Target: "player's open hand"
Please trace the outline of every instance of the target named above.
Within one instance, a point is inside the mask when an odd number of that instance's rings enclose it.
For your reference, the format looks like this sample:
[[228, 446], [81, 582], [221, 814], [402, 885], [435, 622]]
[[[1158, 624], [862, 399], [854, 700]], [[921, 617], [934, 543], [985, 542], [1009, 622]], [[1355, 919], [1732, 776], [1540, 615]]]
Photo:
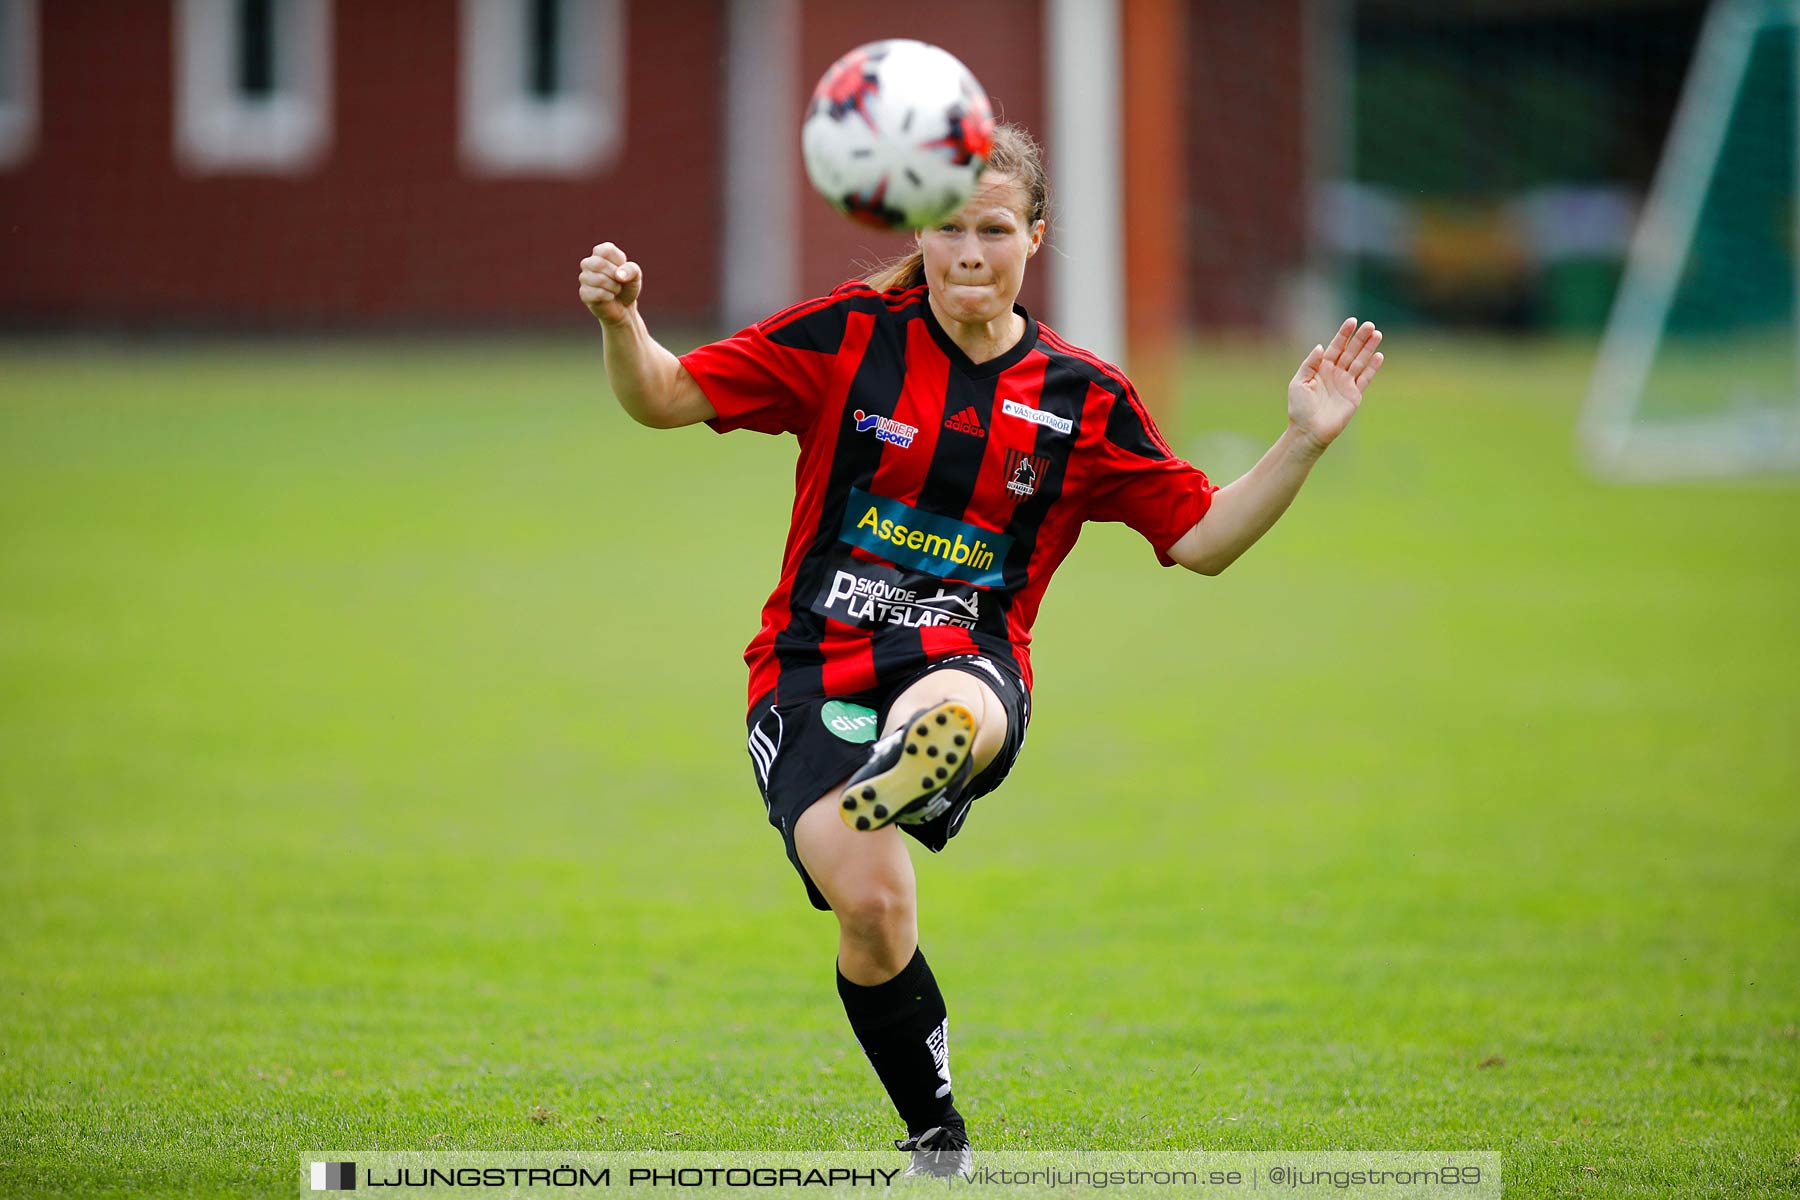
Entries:
[[595, 246], [591, 255], [581, 261], [579, 296], [594, 316], [604, 323], [614, 324], [626, 320], [642, 288], [642, 269], [637, 263], [629, 261], [623, 251], [609, 241]]
[[1322, 450], [1342, 432], [1361, 405], [1364, 393], [1385, 359], [1377, 350], [1383, 336], [1371, 321], [1360, 325], [1352, 318], [1345, 320], [1328, 346], [1316, 346], [1302, 363], [1288, 386], [1288, 413], [1291, 426]]

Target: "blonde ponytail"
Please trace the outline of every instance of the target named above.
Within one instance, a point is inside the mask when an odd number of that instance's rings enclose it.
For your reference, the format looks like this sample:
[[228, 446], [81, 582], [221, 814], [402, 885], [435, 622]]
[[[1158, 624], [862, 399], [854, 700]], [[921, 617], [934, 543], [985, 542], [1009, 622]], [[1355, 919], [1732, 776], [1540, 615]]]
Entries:
[[925, 284], [924, 259], [922, 251], [915, 249], [908, 254], [881, 264], [864, 277], [864, 282], [877, 291], [883, 292], [909, 289]]

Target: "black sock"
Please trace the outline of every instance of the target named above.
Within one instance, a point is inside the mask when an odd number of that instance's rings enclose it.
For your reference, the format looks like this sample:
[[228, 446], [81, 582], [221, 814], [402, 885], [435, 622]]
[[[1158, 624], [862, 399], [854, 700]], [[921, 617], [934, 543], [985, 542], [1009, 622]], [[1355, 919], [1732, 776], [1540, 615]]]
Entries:
[[946, 1009], [943, 997], [921, 951], [916, 951], [911, 961], [894, 979], [872, 986], [861, 986], [837, 974], [838, 989], [853, 1030], [911, 1136], [934, 1126], [964, 1127], [951, 1095]]

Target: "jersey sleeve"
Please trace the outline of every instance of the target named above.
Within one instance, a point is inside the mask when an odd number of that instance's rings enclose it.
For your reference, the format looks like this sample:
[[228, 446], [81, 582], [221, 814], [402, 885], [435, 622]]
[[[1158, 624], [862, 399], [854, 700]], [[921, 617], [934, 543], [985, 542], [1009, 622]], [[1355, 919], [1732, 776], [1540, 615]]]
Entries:
[[1216, 488], [1202, 471], [1174, 454], [1129, 386], [1113, 400], [1099, 450], [1088, 502], [1089, 520], [1123, 522], [1148, 540], [1163, 567], [1175, 565], [1167, 550], [1194, 526], [1207, 511]]
[[697, 348], [679, 357], [682, 365], [703, 391], [717, 415], [706, 423], [719, 433], [745, 428], [772, 435], [802, 432], [816, 413], [836, 355], [842, 343], [844, 318], [833, 296], [795, 306], [726, 338]]

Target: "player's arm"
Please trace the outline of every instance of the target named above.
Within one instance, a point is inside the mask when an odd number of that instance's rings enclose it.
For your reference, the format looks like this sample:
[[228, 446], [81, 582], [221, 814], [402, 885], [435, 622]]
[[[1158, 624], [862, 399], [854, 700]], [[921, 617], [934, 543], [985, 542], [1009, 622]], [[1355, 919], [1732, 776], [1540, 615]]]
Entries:
[[1170, 557], [1190, 570], [1217, 576], [1268, 531], [1287, 509], [1325, 449], [1343, 431], [1360, 406], [1365, 391], [1385, 358], [1377, 349], [1383, 337], [1372, 323], [1357, 324], [1353, 318], [1342, 324], [1329, 346], [1316, 346], [1301, 365], [1288, 386], [1288, 427], [1250, 472], [1215, 493], [1205, 515], [1167, 551]]
[[699, 386], [673, 354], [651, 336], [636, 304], [642, 287], [642, 268], [609, 241], [599, 245], [581, 262], [579, 296], [603, 329], [605, 367], [611, 389], [625, 411], [637, 422], [655, 428], [671, 428], [695, 424], [718, 415]]

